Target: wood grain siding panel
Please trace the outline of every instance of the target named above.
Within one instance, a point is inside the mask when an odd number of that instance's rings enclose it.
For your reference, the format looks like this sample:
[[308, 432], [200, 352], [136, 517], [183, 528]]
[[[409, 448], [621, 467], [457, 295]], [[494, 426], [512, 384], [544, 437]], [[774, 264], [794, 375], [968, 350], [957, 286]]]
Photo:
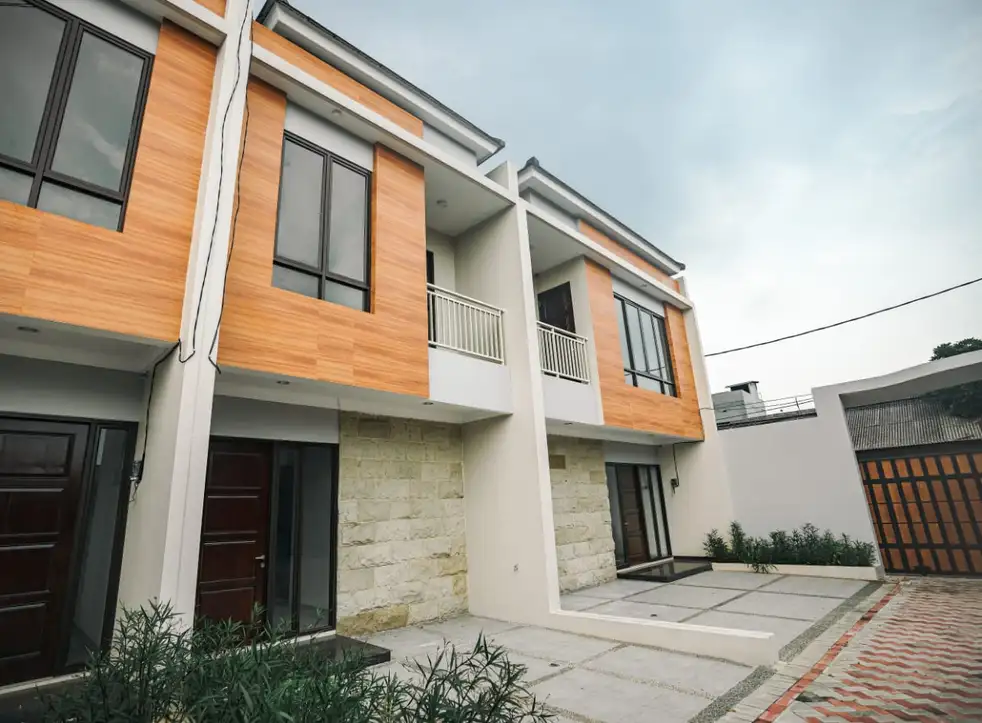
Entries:
[[629, 385], [624, 379], [623, 365], [611, 274], [608, 270], [587, 260], [587, 280], [599, 374], [599, 380], [605, 424], [640, 431], [681, 436], [691, 439], [702, 439], [704, 435], [683, 314], [679, 309], [666, 304], [666, 328], [673, 367], [676, 377], [678, 396], [673, 397]]
[[138, 148], [123, 232], [120, 233], [0, 200], [0, 312], [142, 337], [173, 341], [179, 337], [181, 313], [216, 58], [216, 48], [172, 24], [164, 23], [160, 34]]
[[581, 233], [629, 263], [662, 282], [676, 291], [680, 290], [679, 282], [669, 275], [646, 260], [616, 242], [582, 220], [579, 220], [579, 229]]
[[340, 91], [354, 100], [379, 114], [419, 137], [423, 136], [423, 122], [411, 114], [287, 39], [258, 23], [253, 24], [253, 37], [255, 43], [323, 82]]
[[196, 0], [197, 3], [205, 7], [220, 16], [224, 17], [226, 12], [226, 0]]
[[250, 118], [241, 173], [240, 206], [229, 271], [219, 353], [221, 365], [424, 397], [428, 396], [429, 381], [425, 273], [425, 222], [423, 169], [382, 146], [376, 146], [371, 190], [372, 238], [372, 314], [271, 287], [286, 98], [279, 90], [253, 78], [248, 91]]

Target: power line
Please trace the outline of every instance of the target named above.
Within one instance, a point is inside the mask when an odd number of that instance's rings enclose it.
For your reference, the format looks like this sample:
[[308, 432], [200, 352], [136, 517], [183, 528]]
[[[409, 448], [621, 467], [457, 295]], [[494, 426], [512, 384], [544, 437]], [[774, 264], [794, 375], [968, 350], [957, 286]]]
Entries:
[[833, 328], [864, 319], [909, 305], [953, 291], [982, 281], [982, 276], [941, 290], [858, 316], [823, 326], [765, 341], [711, 353], [705, 355], [705, 357], [712, 357], [764, 346]]

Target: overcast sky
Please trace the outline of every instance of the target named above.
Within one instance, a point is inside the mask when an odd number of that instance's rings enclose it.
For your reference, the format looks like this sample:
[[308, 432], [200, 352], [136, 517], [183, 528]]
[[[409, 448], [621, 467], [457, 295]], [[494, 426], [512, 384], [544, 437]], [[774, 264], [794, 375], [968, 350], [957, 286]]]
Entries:
[[[521, 164], [530, 156], [689, 267], [687, 273], [707, 352], [759, 341], [846, 318], [982, 275], [982, 0], [775, 1], [771, 2], [508, 0], [292, 0], [298, 7], [508, 144], [503, 156]], [[921, 304], [814, 336], [708, 360], [712, 388], [756, 378], [766, 399], [806, 393], [814, 386], [880, 374], [927, 360], [937, 343], [982, 335], [982, 283]]]

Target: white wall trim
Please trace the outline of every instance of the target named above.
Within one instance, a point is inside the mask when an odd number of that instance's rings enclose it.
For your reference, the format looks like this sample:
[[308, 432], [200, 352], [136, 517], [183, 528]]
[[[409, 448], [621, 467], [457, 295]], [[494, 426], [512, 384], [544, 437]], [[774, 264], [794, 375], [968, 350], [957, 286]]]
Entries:
[[629, 300], [650, 311], [664, 319], [665, 315], [665, 308], [664, 303], [628, 284], [620, 279], [613, 278], [613, 292]]

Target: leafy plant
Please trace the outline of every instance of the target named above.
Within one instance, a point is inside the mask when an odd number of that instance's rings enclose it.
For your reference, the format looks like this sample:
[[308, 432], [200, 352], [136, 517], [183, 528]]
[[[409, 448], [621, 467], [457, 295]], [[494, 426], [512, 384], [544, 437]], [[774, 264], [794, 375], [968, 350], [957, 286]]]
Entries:
[[714, 529], [707, 534], [703, 547], [708, 557], [717, 562], [739, 561], [747, 565], [756, 572], [769, 572], [778, 564], [873, 566], [876, 558], [874, 544], [853, 540], [846, 534], [836, 537], [829, 529], [823, 533], [810, 522], [790, 533], [782, 530], [773, 531], [766, 537], [748, 536], [738, 522], [730, 524], [730, 538], [729, 543]]
[[[982, 420], [982, 381], [976, 381], [954, 386], [936, 391], [926, 395], [931, 399], [935, 400], [949, 413], [955, 416], [973, 420]], [[931, 361], [939, 360], [982, 349], [982, 339], [969, 337], [953, 343], [944, 343], [934, 348]]]
[[182, 627], [168, 605], [154, 605], [147, 609], [123, 611], [110, 652], [92, 657], [86, 677], [63, 694], [46, 699], [48, 723], [463, 723], [537, 723], [551, 719], [523, 682], [526, 668], [510, 661], [504, 651], [480, 637], [472, 649], [461, 652], [447, 645], [435, 657], [417, 665], [415, 674], [404, 679], [379, 675], [357, 657], [330, 658], [314, 645], [300, 643], [282, 631], [255, 624], [204, 622], [192, 631]]

